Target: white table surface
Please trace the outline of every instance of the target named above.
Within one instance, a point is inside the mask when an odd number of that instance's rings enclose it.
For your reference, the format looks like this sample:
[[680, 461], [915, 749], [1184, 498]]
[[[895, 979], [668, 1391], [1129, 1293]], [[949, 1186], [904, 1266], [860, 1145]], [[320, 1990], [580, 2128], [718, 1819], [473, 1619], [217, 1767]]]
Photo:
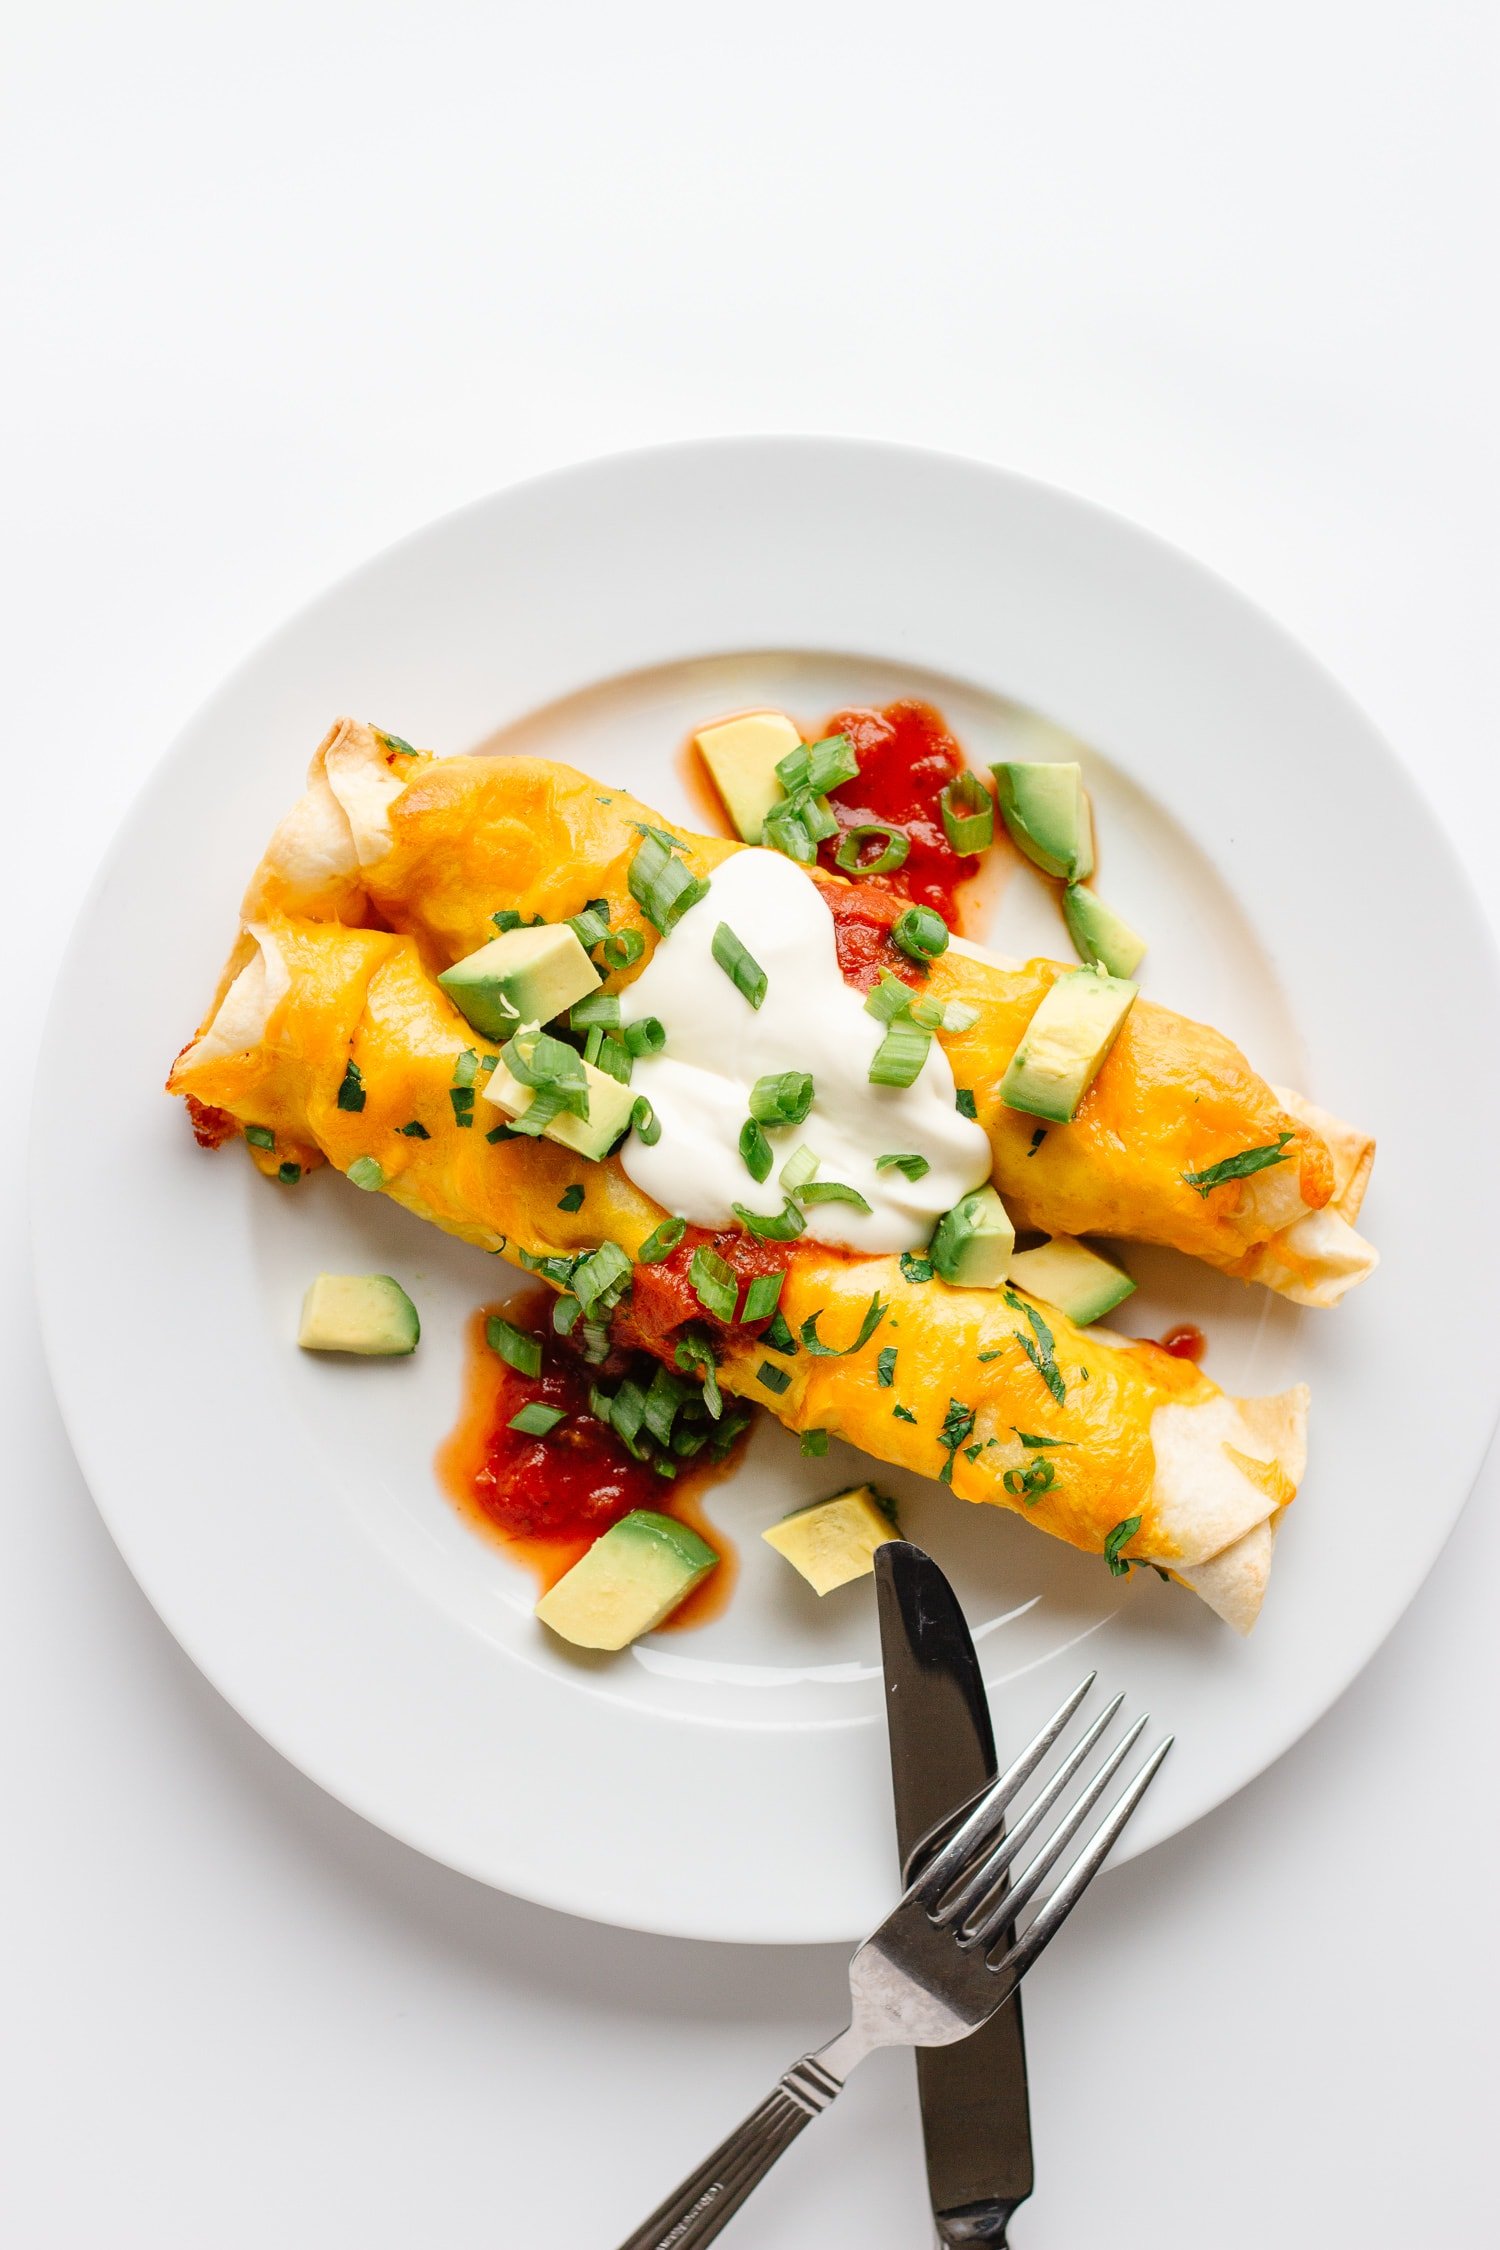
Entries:
[[[756, 428], [888, 435], [997, 459], [1113, 504], [1200, 555], [1286, 621], [1347, 682], [1404, 755], [1497, 910], [1495, 342], [1496, 51], [1481, 0], [1005, 5], [577, 5], [53, 5], [7, 10], [5, 307], [7, 1061], [13, 1142], [55, 955], [117, 818], [170, 735], [244, 649], [334, 576], [432, 514], [541, 467], [643, 441]], [[832, 1951], [737, 1951], [626, 1936], [506, 1900], [425, 1862], [324, 1798], [235, 1719], [158, 1626], [95, 1517], [52, 1405], [35, 1338], [18, 1197], [3, 1233], [5, 1431], [0, 1573], [1, 2239], [21, 2250], [610, 2245], [838, 2010], [842, 1962]], [[1448, 1552], [1368, 1674], [1299, 1748], [1216, 1817], [1102, 1883], [1029, 1987], [1039, 2192], [1015, 2228], [1021, 2250], [1464, 2249], [1497, 2239], [1491, 2046], [1496, 1996], [1493, 1588], [1500, 1573], [1494, 1460]], [[916, 2250], [928, 2240], [909, 2065], [876, 2061], [737, 2225], [736, 2244]], [[1397, 852], [1370, 873], [1372, 974], [1402, 877]], [[112, 1275], [84, 1319], [106, 1352], [129, 1289]], [[1425, 1351], [1441, 1350], [1441, 1307], [1410, 1308]], [[108, 1098], [79, 1072], [109, 1162]]]

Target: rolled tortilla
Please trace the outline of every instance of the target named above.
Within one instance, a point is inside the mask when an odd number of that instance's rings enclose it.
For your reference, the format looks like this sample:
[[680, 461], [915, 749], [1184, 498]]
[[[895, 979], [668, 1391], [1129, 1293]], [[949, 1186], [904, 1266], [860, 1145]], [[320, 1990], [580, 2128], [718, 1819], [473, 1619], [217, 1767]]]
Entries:
[[[1227, 1559], [1291, 1501], [1300, 1469], [1306, 1393], [1244, 1403], [1227, 1397], [1196, 1368], [1150, 1345], [1083, 1331], [1016, 1291], [957, 1289], [908, 1277], [898, 1259], [845, 1254], [804, 1238], [773, 1251], [786, 1270], [780, 1309], [795, 1338], [811, 1319], [829, 1352], [778, 1353], [764, 1342], [764, 1323], [723, 1327], [708, 1322], [684, 1282], [693, 1247], [708, 1240], [732, 1263], [751, 1254], [742, 1234], [708, 1236], [695, 1228], [665, 1262], [636, 1267], [631, 1294], [616, 1316], [617, 1334], [671, 1362], [685, 1322], [712, 1335], [723, 1383], [794, 1429], [827, 1428], [883, 1461], [945, 1479], [962, 1499], [1012, 1509], [1051, 1535], [1098, 1555], [1114, 1535], [1122, 1561], [1151, 1563], [1182, 1578], [1243, 1632], [1260, 1601], [1246, 1569]], [[528, 1265], [616, 1244], [632, 1258], [665, 1213], [629, 1181], [615, 1158], [591, 1164], [546, 1139], [488, 1139], [482, 1123], [461, 1125], [449, 1096], [475, 1035], [434, 981], [412, 937], [268, 914], [247, 931], [234, 977], [172, 1072], [169, 1088], [272, 1136], [250, 1152], [262, 1170], [326, 1160], [345, 1173], [361, 1157], [379, 1163], [384, 1193], [452, 1234]], [[349, 1062], [357, 1066], [362, 1107], [339, 1106]], [[893, 1381], [876, 1383], [876, 1353], [896, 1348]], [[854, 1343], [875, 1303], [885, 1309], [862, 1345]], [[559, 1208], [572, 1186], [584, 1189], [577, 1210]]]
[[[940, 1034], [959, 1086], [969, 1089], [991, 1142], [994, 1182], [1018, 1227], [1050, 1234], [1101, 1235], [1168, 1245], [1241, 1279], [1260, 1282], [1304, 1305], [1331, 1305], [1374, 1268], [1376, 1253], [1352, 1229], [1375, 1150], [1371, 1139], [1260, 1078], [1227, 1038], [1140, 998], [1069, 1125], [1046, 1127], [1000, 1100], [1000, 1082], [1031, 1017], [1063, 965], [1044, 960], [1012, 963], [960, 940], [933, 967], [926, 992], [977, 1011], [971, 1030]], [[560, 764], [525, 758], [430, 758], [351, 720], [338, 721], [314, 757], [306, 795], [278, 829], [244, 901], [247, 922], [270, 912], [377, 925], [410, 934], [434, 973], [486, 942], [501, 906], [557, 921], [604, 897], [615, 929], [636, 928], [646, 943], [642, 962], [610, 979], [612, 990], [632, 981], [657, 941], [629, 895], [627, 876], [642, 824], [662, 825], [650, 806]], [[846, 976], [867, 986], [881, 966], [916, 975], [884, 937], [900, 906], [885, 893], [818, 874], [815, 879], [835, 918]], [[1288, 1136], [1275, 1166], [1200, 1194], [1184, 1176]], [[675, 830], [693, 872], [706, 875], [740, 844]]]

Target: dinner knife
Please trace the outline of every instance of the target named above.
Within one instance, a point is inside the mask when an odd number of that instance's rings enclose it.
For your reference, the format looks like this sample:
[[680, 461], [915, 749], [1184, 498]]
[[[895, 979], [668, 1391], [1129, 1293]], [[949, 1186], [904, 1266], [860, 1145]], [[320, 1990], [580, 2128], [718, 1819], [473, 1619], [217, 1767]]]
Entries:
[[[938, 1565], [912, 1543], [891, 1540], [877, 1551], [875, 1565], [898, 1842], [905, 1876], [919, 1844], [997, 1772], [990, 1715], [974, 1646], [957, 1599]], [[1011, 2217], [1034, 2185], [1023, 2023], [1017, 1992], [979, 2033], [952, 2046], [915, 2050], [929, 2187], [938, 2240], [947, 2250], [976, 2245], [1004, 2246]]]

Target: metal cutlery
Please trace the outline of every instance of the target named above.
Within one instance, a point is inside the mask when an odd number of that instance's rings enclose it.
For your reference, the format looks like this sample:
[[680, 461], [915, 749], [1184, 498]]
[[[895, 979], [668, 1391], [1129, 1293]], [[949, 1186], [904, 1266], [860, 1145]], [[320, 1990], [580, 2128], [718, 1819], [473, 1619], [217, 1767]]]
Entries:
[[1082, 1896], [1150, 1787], [1172, 1744], [1162, 1741], [1108, 1807], [1087, 1840], [1017, 1936], [1011, 1929], [1110, 1788], [1149, 1722], [1143, 1714], [1045, 1832], [1023, 1870], [1011, 1873], [1020, 1846], [1039, 1833], [1108, 1730], [1124, 1698], [1116, 1697], [1006, 1830], [1005, 1815], [1081, 1707], [1097, 1676], [1090, 1674], [1003, 1773], [977, 1796], [925, 1863], [891, 1914], [857, 1950], [850, 1965], [851, 2020], [846, 2030], [790, 2067], [767, 2098], [622, 2245], [620, 2250], [696, 2250], [714, 2240], [795, 2137], [836, 2098], [855, 2065], [881, 2046], [941, 2047], [965, 2038], [991, 2018], [1028, 1972]]

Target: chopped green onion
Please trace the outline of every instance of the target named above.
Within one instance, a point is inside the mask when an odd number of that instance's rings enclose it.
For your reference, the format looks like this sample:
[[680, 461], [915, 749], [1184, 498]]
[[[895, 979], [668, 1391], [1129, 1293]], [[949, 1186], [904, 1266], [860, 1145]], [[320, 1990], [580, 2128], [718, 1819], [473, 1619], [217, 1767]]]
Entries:
[[776, 772], [789, 798], [806, 789], [821, 794], [857, 778], [860, 762], [847, 735], [837, 734], [811, 744], [804, 743], [776, 763]]
[[661, 1127], [651, 1103], [643, 1096], [638, 1096], [632, 1106], [631, 1126], [641, 1141], [648, 1146], [655, 1145], [661, 1138]]
[[636, 1441], [644, 1420], [646, 1397], [645, 1389], [631, 1377], [621, 1381], [609, 1405], [609, 1421], [627, 1447], [637, 1458], [641, 1457]]
[[804, 1216], [791, 1201], [787, 1200], [780, 1214], [767, 1215], [753, 1212], [741, 1203], [735, 1202], [731, 1206], [735, 1216], [749, 1232], [761, 1239], [777, 1241], [792, 1241], [805, 1231], [806, 1222]]
[[581, 1317], [582, 1309], [577, 1298], [571, 1294], [564, 1294], [554, 1301], [551, 1314], [553, 1332], [560, 1336], [569, 1336]]
[[[485, 1137], [488, 1143], [496, 1144], [516, 1137], [515, 1127], [504, 1122], [487, 1131]], [[430, 1137], [423, 1131], [420, 1137]], [[402, 1128], [404, 1132], [411, 1128]]]
[[774, 1393], [778, 1395], [782, 1394], [790, 1387], [791, 1377], [789, 1372], [777, 1367], [768, 1361], [763, 1361], [757, 1371], [757, 1380]]
[[947, 1004], [942, 1011], [941, 1028], [948, 1033], [961, 1034], [971, 1029], [979, 1022], [980, 1011], [967, 1003], [955, 1001]]
[[642, 957], [645, 949], [644, 937], [640, 931], [630, 928], [608, 936], [603, 942], [602, 958], [607, 970], [613, 973], [631, 966]]
[[[630, 1083], [633, 1067], [633, 1057], [621, 1040], [596, 1027], [599, 1032], [599, 1044], [593, 1059], [597, 1067], [622, 1084]], [[591, 1041], [595, 1035], [592, 1030], [589, 1035]]]
[[615, 1243], [606, 1241], [592, 1254], [578, 1261], [569, 1277], [587, 1318], [613, 1309], [629, 1284], [632, 1268], [630, 1259]]
[[918, 1154], [885, 1154], [876, 1159], [876, 1171], [892, 1168], [900, 1170], [909, 1181], [915, 1182], [925, 1176], [930, 1169], [929, 1160]]
[[767, 975], [727, 923], [719, 922], [713, 938], [711, 949], [714, 960], [725, 972], [752, 1008], [758, 1010], [764, 1001], [768, 985]]
[[425, 1126], [415, 1119], [397, 1128], [398, 1133], [406, 1137], [424, 1140], [430, 1139], [430, 1134]]
[[645, 829], [628, 871], [628, 887], [644, 913], [662, 935], [668, 934], [687, 911], [708, 894], [709, 881], [694, 877], [684, 861], [675, 856], [665, 831]]
[[882, 971], [879, 981], [868, 993], [863, 1004], [865, 1012], [886, 1026], [911, 1011], [915, 996], [911, 987], [887, 971]]
[[708, 1313], [722, 1322], [728, 1323], [734, 1320], [738, 1296], [738, 1281], [732, 1268], [720, 1255], [705, 1245], [694, 1251], [689, 1270], [689, 1281], [699, 1301]]
[[856, 1337], [848, 1346], [840, 1347], [829, 1346], [818, 1337], [817, 1325], [821, 1312], [814, 1312], [802, 1323], [800, 1332], [802, 1347], [815, 1356], [848, 1356], [862, 1349], [879, 1327], [890, 1307], [875, 1291], [872, 1295]]
[[596, 1025], [607, 1030], [619, 1030], [621, 1020], [619, 999], [617, 995], [596, 991], [573, 1004], [569, 1012], [569, 1027], [574, 1031], [587, 1031]]
[[460, 1089], [472, 1088], [479, 1074], [480, 1062], [477, 1052], [472, 1049], [466, 1049], [455, 1060], [451, 1085]]
[[281, 1184], [296, 1184], [302, 1176], [302, 1167], [297, 1163], [285, 1160], [278, 1168], [277, 1178]]
[[786, 1356], [795, 1356], [799, 1348], [783, 1314], [778, 1309], [763, 1333], [761, 1341], [770, 1348]]
[[366, 1098], [361, 1072], [351, 1059], [346, 1064], [346, 1069], [337, 1094], [337, 1106], [341, 1111], [358, 1112], [364, 1110]]
[[783, 1269], [755, 1277], [749, 1285], [741, 1318], [744, 1323], [754, 1323], [775, 1313], [787, 1274]]
[[759, 1077], [752, 1087], [750, 1099], [751, 1116], [759, 1123], [775, 1127], [802, 1123], [809, 1113], [814, 1097], [814, 1080], [808, 1072], [788, 1071]]
[[890, 933], [892, 943], [911, 959], [923, 963], [939, 956], [947, 949], [950, 939], [948, 927], [936, 910], [926, 906], [912, 906], [905, 910], [893, 926]]
[[677, 1343], [674, 1353], [675, 1364], [685, 1372], [701, 1374], [704, 1401], [711, 1416], [716, 1420], [721, 1416], [723, 1402], [717, 1379], [717, 1367], [714, 1352], [706, 1336], [689, 1334]]
[[582, 1207], [585, 1192], [582, 1184], [574, 1183], [567, 1187], [558, 1202], [557, 1207], [560, 1211], [575, 1213]]
[[572, 929], [581, 946], [587, 951], [602, 943], [609, 932], [610, 908], [607, 899], [591, 899], [579, 915], [567, 917], [567, 926]]
[[490, 1316], [486, 1322], [486, 1343], [508, 1365], [523, 1375], [534, 1378], [540, 1374], [542, 1363], [542, 1346], [540, 1338], [516, 1326], [501, 1316]]
[[804, 1185], [797, 1191], [799, 1199], [804, 1205], [836, 1203], [846, 1204], [867, 1215], [872, 1211], [868, 1201], [858, 1190], [844, 1183], [812, 1181]]
[[807, 791], [799, 794], [795, 801], [798, 816], [805, 831], [814, 845], [837, 836], [839, 832], [837, 819], [824, 796]]
[[994, 836], [994, 804], [989, 791], [977, 774], [965, 770], [942, 790], [939, 801], [943, 826], [951, 848], [960, 855], [972, 855], [989, 848]]
[[531, 1115], [544, 1095], [556, 1097], [548, 1119], [564, 1109], [586, 1120], [588, 1116], [588, 1094], [582, 1059], [572, 1047], [546, 1032], [516, 1033], [503, 1049], [504, 1065], [517, 1082], [533, 1090], [537, 1098], [522, 1117], [514, 1121], [516, 1131], [532, 1133]]
[[766, 1180], [772, 1168], [773, 1156], [771, 1146], [760, 1124], [752, 1116], [741, 1129], [738, 1142], [739, 1153], [751, 1175], [758, 1183]]
[[275, 1145], [275, 1135], [273, 1129], [259, 1125], [246, 1125], [243, 1129], [243, 1137], [249, 1145], [265, 1150], [273, 1149]]
[[672, 1216], [659, 1223], [643, 1242], [637, 1254], [637, 1262], [646, 1265], [662, 1262], [681, 1241], [686, 1231], [687, 1221], [681, 1216]]
[[799, 812], [797, 800], [789, 800], [773, 807], [763, 821], [762, 842], [767, 848], [776, 849], [799, 865], [809, 867], [815, 865], [817, 857], [816, 844]]
[[796, 1194], [816, 1176], [820, 1160], [812, 1149], [806, 1144], [801, 1144], [781, 1167], [780, 1178], [783, 1187], [791, 1194]]
[[827, 1455], [829, 1442], [829, 1434], [826, 1428], [812, 1427], [801, 1433], [800, 1447], [801, 1455], [809, 1457], [821, 1457]]
[[889, 1346], [882, 1349], [877, 1356], [877, 1371], [876, 1375], [877, 1387], [891, 1387], [894, 1382], [898, 1351], [897, 1347]]
[[693, 1394], [692, 1387], [664, 1366], [657, 1366], [646, 1397], [643, 1417], [645, 1429], [664, 1447], [671, 1444], [673, 1424], [680, 1409]]
[[974, 1092], [968, 1088], [958, 1088], [956, 1092], [955, 1105], [959, 1114], [972, 1121], [977, 1121], [977, 1107]]
[[[882, 823], [863, 823], [845, 830], [835, 853], [838, 866], [846, 872], [865, 876], [892, 872], [903, 864], [909, 853], [911, 839], [902, 831]], [[874, 858], [864, 857], [867, 846], [877, 839], [880, 847]]]
[[456, 1126], [463, 1128], [472, 1128], [475, 1096], [472, 1086], [455, 1085], [448, 1090]]
[[931, 1033], [912, 1020], [899, 1018], [889, 1026], [870, 1064], [868, 1075], [871, 1084], [905, 1089], [914, 1083], [925, 1063], [931, 1046]]
[[660, 1020], [653, 1016], [647, 1016], [624, 1026], [624, 1041], [632, 1056], [637, 1057], [662, 1051], [666, 1043], [666, 1031]]
[[351, 1184], [366, 1191], [372, 1192], [383, 1187], [385, 1176], [382, 1166], [373, 1156], [363, 1155], [353, 1160], [349, 1167], [346, 1175]]
[[543, 1406], [539, 1399], [531, 1399], [531, 1403], [512, 1415], [507, 1429], [517, 1429], [523, 1438], [542, 1438], [564, 1420], [561, 1406]]

